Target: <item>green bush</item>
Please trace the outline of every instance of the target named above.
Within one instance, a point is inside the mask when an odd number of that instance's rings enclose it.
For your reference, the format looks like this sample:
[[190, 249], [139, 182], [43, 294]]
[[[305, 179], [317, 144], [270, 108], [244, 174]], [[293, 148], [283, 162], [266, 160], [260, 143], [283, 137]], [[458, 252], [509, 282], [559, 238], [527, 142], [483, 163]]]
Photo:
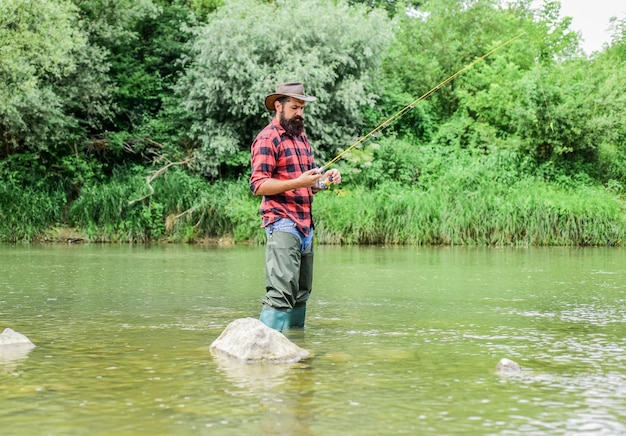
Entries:
[[345, 1], [323, 2], [314, 0], [261, 2], [253, 0], [233, 0], [217, 10], [206, 24], [195, 29], [195, 39], [185, 73], [177, 88], [184, 97], [183, 106], [192, 119], [191, 133], [200, 146], [194, 153], [196, 168], [208, 177], [238, 174], [249, 159], [249, 147], [255, 136], [269, 120], [270, 114], [263, 104], [265, 96], [274, 91], [276, 84], [282, 82], [304, 81], [307, 92], [319, 99], [306, 108], [309, 137], [318, 146], [317, 157], [323, 160], [357, 135], [364, 122], [363, 111], [375, 103], [379, 94], [374, 80], [378, 74], [385, 49], [392, 37], [391, 23], [384, 12], [359, 5], [350, 6]]
[[9, 242], [30, 241], [36, 238], [53, 225], [63, 222], [66, 200], [65, 192], [61, 189], [54, 189], [42, 190], [19, 186], [13, 183], [0, 183], [0, 236], [0, 240]]

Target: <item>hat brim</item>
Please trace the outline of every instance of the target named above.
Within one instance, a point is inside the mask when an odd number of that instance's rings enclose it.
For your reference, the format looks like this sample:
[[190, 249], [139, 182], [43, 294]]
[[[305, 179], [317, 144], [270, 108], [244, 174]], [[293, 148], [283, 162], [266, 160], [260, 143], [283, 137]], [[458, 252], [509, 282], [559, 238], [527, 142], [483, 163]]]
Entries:
[[292, 94], [274, 93], [267, 96], [265, 100], [265, 105], [268, 110], [273, 110], [275, 109], [274, 105], [275, 101], [281, 97], [286, 96], [294, 98], [303, 101], [308, 102], [312, 102], [316, 101], [316, 97], [297, 94]]

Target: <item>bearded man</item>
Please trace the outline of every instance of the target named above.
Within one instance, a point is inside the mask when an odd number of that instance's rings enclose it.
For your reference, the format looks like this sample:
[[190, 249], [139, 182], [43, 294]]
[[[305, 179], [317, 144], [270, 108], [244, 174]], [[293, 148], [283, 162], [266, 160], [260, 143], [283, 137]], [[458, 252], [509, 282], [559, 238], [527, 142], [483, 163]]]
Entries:
[[313, 273], [313, 239], [314, 223], [312, 213], [313, 194], [327, 187], [330, 183], [337, 184], [341, 183], [341, 174], [336, 168], [321, 174], [315, 163], [311, 146], [304, 131], [304, 111], [306, 103], [316, 101], [315, 97], [305, 95], [303, 82], [277, 84], [276, 91], [265, 98], [266, 109], [277, 111], [270, 123], [258, 134], [251, 147], [251, 167], [250, 188], [253, 194], [263, 196], [260, 212], [267, 239], [265, 255], [265, 275], [266, 289], [260, 319], [266, 325], [279, 331], [287, 328], [304, 327], [306, 305], [312, 291]]

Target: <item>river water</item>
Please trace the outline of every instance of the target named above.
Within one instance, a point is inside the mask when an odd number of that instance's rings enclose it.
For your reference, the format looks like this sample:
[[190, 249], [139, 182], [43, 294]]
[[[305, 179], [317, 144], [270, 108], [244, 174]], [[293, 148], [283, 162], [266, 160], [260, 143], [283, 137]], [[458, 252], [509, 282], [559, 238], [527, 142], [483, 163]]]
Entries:
[[[214, 361], [208, 348], [231, 320], [249, 316], [258, 317], [263, 289], [263, 246], [210, 247], [187, 245], [0, 245], [0, 331], [7, 327], [26, 335], [37, 345], [28, 353], [0, 353], [0, 434], [5, 435], [319, 435], [464, 434], [499, 435], [625, 434], [626, 430], [626, 262], [623, 248], [546, 248], [316, 247], [315, 281], [305, 329], [284, 332], [291, 340], [310, 351], [314, 357], [293, 365], [240, 365]], [[523, 370], [515, 376], [502, 376], [494, 371], [499, 360], [506, 357], [519, 363]]]

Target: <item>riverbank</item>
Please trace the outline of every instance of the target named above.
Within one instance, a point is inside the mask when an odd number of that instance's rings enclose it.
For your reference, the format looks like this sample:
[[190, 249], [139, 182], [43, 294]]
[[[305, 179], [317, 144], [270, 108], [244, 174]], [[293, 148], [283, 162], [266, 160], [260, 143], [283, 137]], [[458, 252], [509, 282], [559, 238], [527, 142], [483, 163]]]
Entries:
[[[44, 243], [61, 243], [70, 244], [93, 243], [112, 243], [121, 242], [106, 238], [95, 240], [90, 238], [88, 234], [76, 228], [70, 227], [53, 227], [44, 231], [39, 235], [33, 238], [33, 242]], [[199, 245], [220, 246], [231, 246], [236, 244], [233, 237], [229, 235], [225, 235], [221, 237], [201, 237], [188, 242]], [[162, 239], [151, 242], [160, 243], [172, 243], [166, 239]], [[129, 241], [123, 241], [125, 244]]]
[[[368, 165], [351, 160], [341, 167], [343, 183], [316, 194], [313, 209], [317, 244], [335, 245], [576, 246], [622, 246], [626, 236], [626, 204], [623, 187], [618, 182], [602, 184], [582, 174], [572, 177], [557, 172], [549, 174], [531, 166], [518, 156], [500, 153], [478, 156], [468, 153], [447, 153], [443, 149], [420, 148], [408, 143], [395, 142], [392, 149], [374, 149], [382, 154]], [[31, 241], [141, 243], [263, 244], [265, 240], [259, 217], [260, 197], [251, 195], [245, 174], [236, 180], [209, 181], [196, 175], [173, 168], [146, 184], [145, 172], [133, 168], [77, 189], [71, 184], [53, 184], [30, 186], [10, 182], [0, 185], [0, 242]], [[399, 158], [396, 165], [391, 160], [395, 155]]]
[[[335, 188], [317, 195], [314, 204], [317, 243], [327, 245], [540, 246], [622, 246], [626, 236], [626, 205], [621, 197], [599, 187], [564, 188], [542, 182], [521, 181], [513, 185], [477, 184], [470, 189], [462, 183], [443, 184], [426, 188], [387, 183], [377, 187], [351, 186]], [[4, 237], [5, 241], [31, 241], [73, 243], [94, 242], [121, 243], [184, 243], [214, 245], [263, 244], [265, 240], [258, 215], [258, 197], [254, 197], [237, 183], [233, 183], [226, 189], [216, 191], [209, 197], [205, 192], [203, 202], [183, 213], [162, 215], [156, 214], [154, 204], [162, 201], [159, 197], [138, 207], [122, 209], [121, 213], [104, 217], [93, 212], [93, 219], [83, 219], [80, 226], [59, 224], [42, 228], [29, 234], [11, 239]], [[133, 222], [131, 216], [151, 218]], [[84, 212], [80, 216], [91, 216]]]

